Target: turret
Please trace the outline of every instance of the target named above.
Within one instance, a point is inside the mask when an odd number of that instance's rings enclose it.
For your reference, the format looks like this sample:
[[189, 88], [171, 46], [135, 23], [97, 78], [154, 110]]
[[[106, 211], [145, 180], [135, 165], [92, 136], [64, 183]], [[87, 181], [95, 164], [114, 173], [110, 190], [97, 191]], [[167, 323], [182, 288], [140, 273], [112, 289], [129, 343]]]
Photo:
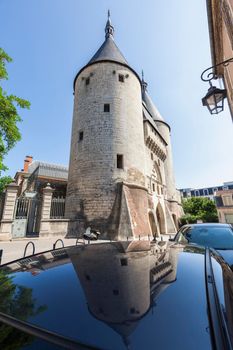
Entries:
[[176, 191], [174, 173], [173, 169], [172, 152], [171, 144], [170, 127], [164, 120], [158, 110], [154, 104], [147, 91], [148, 84], [144, 81], [144, 75], [142, 75], [142, 99], [145, 104], [147, 109], [155, 122], [158, 130], [161, 135], [167, 144], [166, 161], [165, 159], [164, 166], [166, 183], [167, 191], [167, 200], [176, 200]]
[[[107, 235], [112, 230], [117, 230], [120, 224], [120, 208], [122, 208], [122, 184], [126, 183], [132, 186], [145, 186], [144, 161], [144, 141], [142, 117], [141, 92], [141, 81], [137, 74], [129, 65], [115, 43], [114, 38], [114, 30], [109, 13], [105, 29], [105, 41], [86, 66], [79, 71], [74, 80], [74, 105], [72, 133], [70, 159], [66, 206], [66, 217], [70, 219], [69, 231], [72, 236], [83, 232], [87, 226], [97, 229], [102, 233]], [[126, 229], [131, 221], [127, 218], [127, 224], [122, 216]]]

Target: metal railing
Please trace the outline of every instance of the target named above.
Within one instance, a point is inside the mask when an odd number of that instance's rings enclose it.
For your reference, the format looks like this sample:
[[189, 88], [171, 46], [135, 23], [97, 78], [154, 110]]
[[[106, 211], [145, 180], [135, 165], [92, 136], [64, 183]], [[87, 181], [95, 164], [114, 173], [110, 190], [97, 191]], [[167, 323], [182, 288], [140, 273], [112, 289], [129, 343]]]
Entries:
[[50, 217], [52, 219], [60, 219], [64, 218], [65, 212], [65, 198], [63, 197], [59, 198], [52, 198], [51, 206]]

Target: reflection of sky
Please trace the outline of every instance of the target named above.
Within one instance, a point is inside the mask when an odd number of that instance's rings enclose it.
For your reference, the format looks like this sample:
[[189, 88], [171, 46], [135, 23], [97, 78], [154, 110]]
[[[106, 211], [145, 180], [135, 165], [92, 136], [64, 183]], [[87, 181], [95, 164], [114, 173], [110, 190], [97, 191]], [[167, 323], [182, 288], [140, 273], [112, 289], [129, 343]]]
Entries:
[[[205, 285], [203, 263], [203, 255], [184, 253], [179, 255], [179, 261], [177, 269], [176, 281], [167, 286], [154, 302], [155, 306], [150, 309], [143, 318], [137, 321], [137, 326], [129, 338], [132, 349], [152, 349], [155, 345], [159, 349], [171, 349], [171, 339], [174, 349], [183, 348], [184, 342], [188, 349], [206, 349], [211, 348], [209, 336], [206, 330], [208, 326], [208, 320], [206, 312], [206, 299], [203, 287]], [[82, 342], [92, 344], [107, 349], [124, 349], [122, 339], [111, 327], [91, 316], [88, 310], [85, 296], [72, 264], [67, 264], [44, 271], [34, 277], [28, 272], [19, 273], [14, 279], [15, 283], [19, 282], [26, 287], [33, 288], [33, 296], [37, 301], [36, 307], [47, 304], [50, 308], [28, 320], [48, 329], [76, 339]], [[141, 289], [135, 280], [135, 290]]]
[[[202, 349], [212, 349], [208, 333], [205, 331], [208, 324], [208, 320], [206, 312], [206, 300], [203, 288], [205, 284], [204, 277], [203, 261], [201, 256], [202, 263], [198, 264], [199, 255], [186, 253], [179, 256], [180, 262], [177, 269], [177, 280], [168, 287], [159, 297], [155, 302], [156, 304], [153, 311], [151, 310], [143, 320], [139, 323], [137, 331], [132, 340], [132, 348], [152, 349], [155, 345], [159, 349], [184, 349], [184, 343], [187, 349], [191, 350]], [[143, 339], [140, 338], [143, 333]]]

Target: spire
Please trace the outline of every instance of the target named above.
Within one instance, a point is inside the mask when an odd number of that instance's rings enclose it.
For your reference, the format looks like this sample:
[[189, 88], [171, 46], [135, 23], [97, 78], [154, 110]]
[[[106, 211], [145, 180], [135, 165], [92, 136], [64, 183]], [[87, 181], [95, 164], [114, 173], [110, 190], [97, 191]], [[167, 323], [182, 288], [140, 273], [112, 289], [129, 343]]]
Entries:
[[106, 39], [110, 37], [113, 38], [114, 30], [114, 28], [111, 23], [110, 14], [110, 10], [108, 10], [108, 17], [107, 22], [105, 28], [105, 37]]
[[142, 84], [142, 88], [143, 92], [145, 92], [147, 88], [147, 84], [148, 85], [144, 80], [144, 73], [142, 69], [142, 78], [141, 82]]

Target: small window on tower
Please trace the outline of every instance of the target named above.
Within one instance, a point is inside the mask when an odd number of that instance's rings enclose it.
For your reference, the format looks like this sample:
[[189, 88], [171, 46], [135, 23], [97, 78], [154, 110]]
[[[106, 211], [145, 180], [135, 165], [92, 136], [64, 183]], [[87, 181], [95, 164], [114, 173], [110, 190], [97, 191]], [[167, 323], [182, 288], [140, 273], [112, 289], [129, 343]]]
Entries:
[[120, 74], [119, 75], [118, 77], [120, 82], [124, 82], [124, 75]]
[[90, 78], [86, 78], [86, 85], [89, 85], [90, 81]]
[[153, 153], [151, 153], [151, 160], [153, 160]]
[[83, 131], [79, 132], [79, 141], [82, 141], [83, 139]]
[[104, 112], [110, 112], [110, 104], [104, 104]]
[[128, 264], [128, 259], [126, 258], [122, 258], [121, 260], [120, 258], [121, 266], [127, 266]]
[[154, 183], [152, 184], [153, 192], [155, 192], [155, 184]]
[[123, 155], [119, 154], [117, 154], [117, 168], [122, 169], [123, 169]]

